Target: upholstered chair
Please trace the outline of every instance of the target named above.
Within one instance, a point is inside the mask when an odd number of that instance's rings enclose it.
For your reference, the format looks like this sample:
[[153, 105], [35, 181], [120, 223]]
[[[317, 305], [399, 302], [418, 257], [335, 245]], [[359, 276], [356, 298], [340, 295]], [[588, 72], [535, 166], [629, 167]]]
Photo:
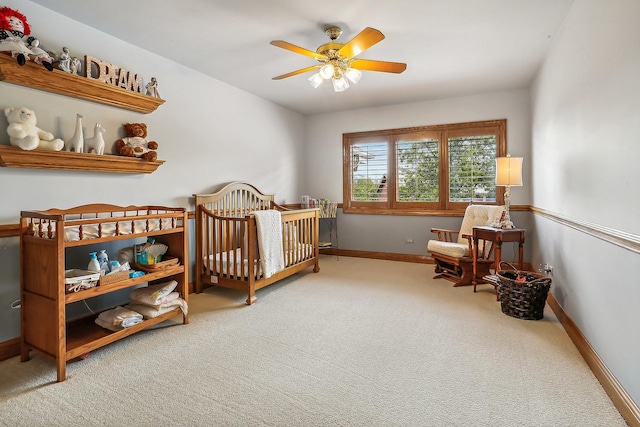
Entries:
[[[460, 231], [434, 228], [430, 230], [437, 235], [437, 240], [428, 240], [427, 251], [434, 258], [436, 278], [443, 278], [454, 282], [454, 286], [466, 286], [472, 284], [473, 276], [473, 251], [472, 228], [476, 226], [487, 226], [501, 222], [505, 212], [504, 206], [474, 205], [469, 205], [465, 211]], [[478, 276], [489, 274], [489, 270], [493, 263], [492, 256], [493, 248], [485, 245], [485, 241], [479, 243]], [[489, 241], [486, 245], [492, 245]]]

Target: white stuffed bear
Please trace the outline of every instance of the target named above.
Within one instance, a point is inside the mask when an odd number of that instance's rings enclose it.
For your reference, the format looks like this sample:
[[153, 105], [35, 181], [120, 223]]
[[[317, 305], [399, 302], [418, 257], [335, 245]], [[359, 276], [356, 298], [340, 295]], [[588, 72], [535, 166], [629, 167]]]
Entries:
[[55, 139], [51, 133], [42, 130], [36, 126], [37, 120], [34, 112], [24, 107], [20, 108], [6, 108], [4, 111], [9, 123], [7, 131], [9, 135], [11, 145], [19, 147], [25, 150], [32, 150], [38, 148], [59, 151], [64, 147], [64, 142], [60, 139]]

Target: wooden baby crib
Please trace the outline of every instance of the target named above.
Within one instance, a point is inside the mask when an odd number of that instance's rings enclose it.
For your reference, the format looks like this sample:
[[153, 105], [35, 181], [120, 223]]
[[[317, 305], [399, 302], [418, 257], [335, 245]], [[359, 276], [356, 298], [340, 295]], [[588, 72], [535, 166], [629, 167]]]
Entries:
[[[273, 194], [264, 194], [251, 184], [240, 182], [231, 182], [212, 194], [195, 194], [196, 271], [195, 284], [195, 291], [200, 294], [205, 286], [214, 285], [245, 291], [249, 294], [245, 303], [250, 305], [256, 301], [255, 291], [312, 266], [315, 273], [319, 271], [318, 229], [319, 223], [319, 209], [287, 209], [275, 203]], [[263, 274], [258, 247], [256, 218], [252, 211], [274, 209], [280, 211], [283, 241], [284, 268], [269, 277]]]

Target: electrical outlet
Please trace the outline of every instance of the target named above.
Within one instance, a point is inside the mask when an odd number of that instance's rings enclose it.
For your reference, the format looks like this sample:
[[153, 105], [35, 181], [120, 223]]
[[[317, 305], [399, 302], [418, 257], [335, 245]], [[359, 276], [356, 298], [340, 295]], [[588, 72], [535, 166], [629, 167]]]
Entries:
[[539, 265], [538, 270], [539, 273], [550, 274], [552, 274], [553, 270], [553, 266], [550, 266], [552, 265], [545, 263], [543, 263]]
[[406, 243], [414, 243], [414, 242], [413, 238], [407, 238], [406, 241]]

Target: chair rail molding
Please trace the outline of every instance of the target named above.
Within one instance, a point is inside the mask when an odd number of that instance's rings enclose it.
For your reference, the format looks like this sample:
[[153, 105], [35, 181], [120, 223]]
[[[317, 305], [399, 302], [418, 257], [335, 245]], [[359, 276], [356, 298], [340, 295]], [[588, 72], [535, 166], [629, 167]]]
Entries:
[[567, 226], [613, 244], [634, 252], [640, 254], [640, 236], [592, 223], [585, 221], [576, 220], [560, 214], [544, 209], [532, 206], [531, 211], [536, 214]]

